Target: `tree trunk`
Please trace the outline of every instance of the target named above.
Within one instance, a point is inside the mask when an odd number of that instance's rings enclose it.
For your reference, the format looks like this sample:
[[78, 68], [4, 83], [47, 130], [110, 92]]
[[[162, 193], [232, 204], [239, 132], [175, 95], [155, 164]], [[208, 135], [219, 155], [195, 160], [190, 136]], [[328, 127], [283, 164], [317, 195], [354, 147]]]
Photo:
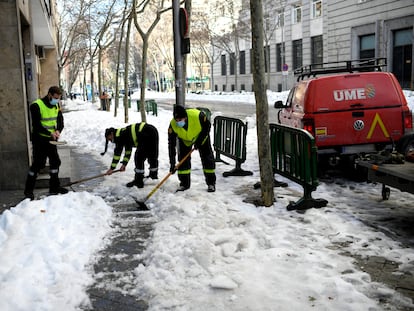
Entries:
[[141, 79], [140, 100], [140, 108], [141, 120], [142, 122], [146, 122], [145, 101], [145, 91], [147, 86], [146, 85], [146, 66], [148, 55], [148, 39], [147, 35], [142, 37], [143, 42], [142, 53], [141, 74]]
[[128, 80], [129, 62], [129, 50], [130, 38], [132, 22], [133, 17], [131, 14], [128, 19], [127, 32], [125, 43], [125, 58], [124, 69], [125, 67], [124, 74], [124, 89], [125, 91], [123, 103], [124, 103], [124, 122], [127, 123], [129, 122], [128, 107], [129, 109], [128, 100], [129, 99], [128, 92], [129, 94], [128, 87]]
[[102, 83], [102, 51], [101, 47], [99, 47], [98, 56], [98, 89], [98, 93], [99, 97], [98, 97], [99, 99], [103, 92]]
[[273, 181], [274, 177], [273, 174], [270, 147], [268, 112], [268, 104], [266, 92], [264, 67], [265, 65], [264, 59], [263, 38], [263, 13], [262, 0], [250, 0], [251, 19], [252, 31], [253, 72], [254, 90], [256, 102], [256, 116], [257, 130], [258, 150], [261, 181], [261, 193], [264, 206], [272, 206], [274, 202]]

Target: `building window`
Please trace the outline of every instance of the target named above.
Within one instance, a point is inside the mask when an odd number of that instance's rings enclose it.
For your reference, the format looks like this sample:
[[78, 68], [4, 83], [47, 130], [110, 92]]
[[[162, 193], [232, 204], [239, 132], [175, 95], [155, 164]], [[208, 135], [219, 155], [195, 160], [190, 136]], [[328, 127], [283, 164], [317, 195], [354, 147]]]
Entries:
[[240, 54], [239, 68], [240, 74], [245, 74], [246, 72], [246, 66], [245, 55], [245, 51], [241, 51]]
[[302, 9], [301, 5], [297, 4], [293, 6], [292, 11], [293, 17], [292, 15], [292, 20], [294, 24], [299, 23], [301, 23], [301, 9]]
[[226, 76], [227, 74], [226, 70], [227, 66], [226, 61], [226, 55], [221, 55], [221, 74], [222, 76]]
[[322, 16], [322, 0], [312, 0], [311, 9], [311, 15], [312, 19], [317, 18]]
[[278, 12], [277, 13], [277, 24], [276, 22], [277, 28], [285, 26], [284, 25], [284, 11], [280, 11]]
[[359, 52], [359, 57], [360, 59], [373, 58], [375, 57], [375, 34], [370, 34], [368, 35], [364, 35], [359, 37], [359, 45], [360, 49]]
[[292, 62], [293, 70], [298, 68], [302, 67], [302, 40], [300, 39], [298, 40], [296, 40], [292, 41]]
[[268, 45], [264, 47], [264, 54], [265, 68], [265, 72], [269, 72], [270, 68], [270, 46]]
[[276, 71], [278, 72], [282, 71], [282, 44], [280, 43], [278, 44], [276, 44]]
[[412, 89], [413, 85], [412, 67], [413, 59], [413, 43], [412, 38], [413, 28], [409, 28], [405, 29], [393, 30], [393, 48], [392, 67], [392, 71], [398, 80], [400, 84], [403, 89]]
[[253, 73], [253, 51], [254, 50], [250, 49], [250, 73]]
[[[311, 38], [311, 60], [312, 64], [322, 64], [323, 62], [323, 38], [321, 34], [320, 36], [316, 36]], [[321, 65], [319, 66], [318, 66], [315, 68], [322, 67], [322, 65]]]
[[230, 53], [230, 75], [234, 75], [235, 73], [235, 53], [233, 52], [234, 53]]

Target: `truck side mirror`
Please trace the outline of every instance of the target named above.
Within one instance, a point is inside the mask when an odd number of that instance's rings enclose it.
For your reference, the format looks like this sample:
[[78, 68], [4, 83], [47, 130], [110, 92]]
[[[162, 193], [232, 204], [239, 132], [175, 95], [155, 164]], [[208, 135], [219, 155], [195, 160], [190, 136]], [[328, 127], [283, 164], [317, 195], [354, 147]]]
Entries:
[[274, 108], [279, 109], [284, 108], [283, 101], [279, 100], [280, 101], [276, 101], [274, 104]]

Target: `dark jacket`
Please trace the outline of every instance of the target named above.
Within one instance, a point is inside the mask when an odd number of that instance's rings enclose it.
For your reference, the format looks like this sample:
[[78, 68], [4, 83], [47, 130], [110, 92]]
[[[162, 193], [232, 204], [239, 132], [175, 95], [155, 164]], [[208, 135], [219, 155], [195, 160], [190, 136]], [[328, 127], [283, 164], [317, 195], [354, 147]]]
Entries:
[[131, 129], [133, 125], [129, 125], [124, 128], [118, 129], [115, 131], [114, 140], [115, 146], [113, 158], [111, 165], [111, 168], [114, 169], [120, 160], [123, 150], [125, 149], [123, 158], [121, 163], [126, 166], [130, 159], [133, 147], [137, 147], [137, 144], [139, 144], [142, 131], [150, 124], [144, 124], [140, 132], [141, 123], [138, 123], [134, 125], [135, 127], [135, 131], [137, 139], [137, 143], [134, 141]]

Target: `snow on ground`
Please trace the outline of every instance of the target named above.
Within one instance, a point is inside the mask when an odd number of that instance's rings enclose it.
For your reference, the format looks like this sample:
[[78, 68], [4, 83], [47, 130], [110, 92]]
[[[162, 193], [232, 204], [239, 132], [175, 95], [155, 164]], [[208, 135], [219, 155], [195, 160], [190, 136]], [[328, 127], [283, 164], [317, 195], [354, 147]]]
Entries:
[[[217, 192], [207, 194], [198, 153], [193, 154], [192, 188], [184, 192], [174, 193], [179, 183], [175, 174], [147, 201], [155, 222], [152, 236], [142, 256], [145, 264], [135, 267], [134, 278], [125, 278], [131, 293], [149, 302], [150, 310], [396, 310], [403, 307], [414, 308], [412, 301], [400, 295], [385, 285], [371, 280], [369, 274], [362, 272], [344, 252], [362, 256], [380, 256], [399, 263], [400, 273], [414, 270], [414, 253], [412, 248], [407, 248], [355, 217], [355, 210], [383, 210], [385, 215], [401, 208], [412, 209], [413, 195], [405, 193], [395, 194], [390, 201], [379, 201], [380, 189], [369, 184], [361, 184], [357, 190], [346, 184], [333, 192], [330, 184], [322, 183], [312, 196], [326, 199], [330, 202], [326, 208], [309, 210], [304, 214], [289, 212], [285, 208], [289, 201], [297, 201], [302, 195], [302, 188], [287, 180], [289, 188], [275, 188], [276, 201], [271, 208], [257, 207], [245, 202], [246, 197], [259, 194], [251, 187], [259, 178], [257, 155], [255, 122], [249, 122], [247, 159], [242, 169], [253, 171], [253, 176], [223, 178], [222, 173], [233, 168], [222, 163], [217, 164]], [[93, 283], [92, 268], [97, 258], [97, 252], [108, 244], [113, 230], [111, 226], [114, 216], [108, 202], [144, 198], [158, 181], [148, 180], [145, 189], [130, 189], [123, 186], [134, 177], [132, 160], [125, 172], [105, 177], [92, 193], [74, 191], [64, 195], [46, 197], [32, 202], [26, 200], [0, 215], [0, 250], [2, 257], [0, 268], [0, 310], [5, 311], [28, 310], [76, 310], [89, 304], [86, 288]], [[104, 148], [104, 130], [108, 127], [124, 127], [122, 107], [115, 118], [112, 112], [98, 111], [98, 105], [78, 100], [65, 102], [65, 128], [61, 137], [79, 151], [90, 154], [109, 166], [112, 158], [112, 145], [105, 156], [98, 155]], [[160, 135], [159, 178], [168, 173], [169, 165], [167, 143], [167, 131], [172, 109], [159, 109], [157, 117], [149, 114], [147, 121], [158, 128]], [[187, 94], [187, 100], [233, 101], [242, 104], [254, 104], [254, 94]], [[288, 94], [268, 92], [269, 105], [278, 99], [284, 100]], [[129, 123], [140, 122], [140, 114], [131, 108], [129, 112]], [[149, 91], [146, 98], [175, 97]], [[414, 92], [404, 92], [413, 110]]]

